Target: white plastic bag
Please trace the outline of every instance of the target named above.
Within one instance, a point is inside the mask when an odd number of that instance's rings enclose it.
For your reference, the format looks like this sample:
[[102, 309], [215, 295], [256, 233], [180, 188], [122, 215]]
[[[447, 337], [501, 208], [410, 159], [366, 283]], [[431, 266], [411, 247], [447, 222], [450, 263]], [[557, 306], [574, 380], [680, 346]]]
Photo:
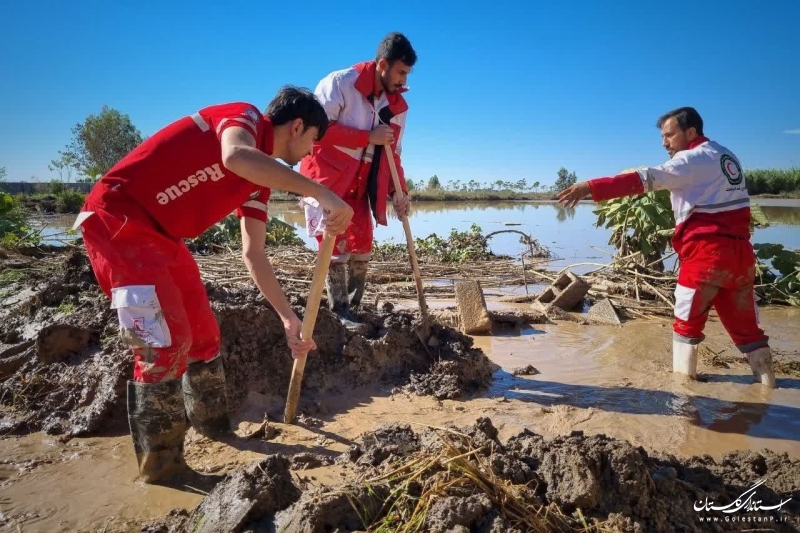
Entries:
[[300, 205], [304, 208], [307, 232], [309, 237], [313, 237], [323, 234], [326, 226], [324, 210], [316, 199], [309, 197], [305, 197], [300, 201]]

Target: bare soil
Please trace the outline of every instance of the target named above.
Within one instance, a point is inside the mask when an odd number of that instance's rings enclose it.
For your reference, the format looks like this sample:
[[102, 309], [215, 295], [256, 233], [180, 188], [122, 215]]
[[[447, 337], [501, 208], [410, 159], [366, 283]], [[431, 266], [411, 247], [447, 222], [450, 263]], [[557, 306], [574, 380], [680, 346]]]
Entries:
[[[229, 474], [193, 512], [175, 511], [164, 520], [146, 525], [141, 531], [171, 533], [190, 531], [277, 531], [290, 532], [361, 531], [392, 522], [391, 514], [401, 512], [394, 504], [405, 489], [422, 496], [438, 475], [450, 480], [458, 475], [443, 461], [416, 478], [412, 486], [402, 487], [391, 478], [375, 483], [365, 483], [363, 479], [397, 471], [398, 465], [411, 465], [410, 459], [435, 457], [448, 443], [459, 447], [459, 452], [480, 455], [476, 462], [500, 484], [508, 483], [531, 510], [539, 509], [538, 521], [549, 531], [581, 530], [587, 525], [611, 531], [721, 531], [751, 529], [764, 522], [774, 531], [800, 531], [800, 461], [772, 452], [733, 452], [718, 462], [706, 456], [683, 461], [669, 455], [650, 454], [643, 449], [604, 435], [586, 436], [581, 432], [549, 439], [526, 430], [502, 443], [490, 419], [480, 418], [473, 426], [444, 428], [454, 433], [430, 428], [417, 432], [407, 425], [390, 424], [364, 434], [337, 460], [361, 476], [331, 487], [302, 489], [289, 476], [289, 460], [275, 455]], [[533, 531], [532, 527], [512, 515], [489, 486], [453, 483], [434, 500], [423, 517], [421, 531], [439, 532], [458, 531], [468, 532]], [[706, 502], [719, 506], [743, 507], [735, 503], [752, 495], [749, 501], [760, 501], [763, 507], [785, 503], [780, 511], [746, 511], [748, 507], [729, 515], [719, 511], [694, 511]], [[701, 516], [722, 519], [714, 525], [699, 521]], [[755, 480], [764, 480], [763, 484], [751, 490]], [[725, 517], [740, 517], [738, 521], [725, 521]], [[224, 514], [218, 509], [234, 509]]]

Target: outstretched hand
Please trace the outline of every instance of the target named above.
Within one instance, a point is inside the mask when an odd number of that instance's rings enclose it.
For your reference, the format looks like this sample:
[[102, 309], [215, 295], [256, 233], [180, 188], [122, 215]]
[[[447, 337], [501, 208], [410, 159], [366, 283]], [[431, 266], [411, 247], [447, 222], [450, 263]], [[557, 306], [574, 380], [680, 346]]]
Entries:
[[583, 182], [579, 182], [562, 191], [558, 195], [558, 202], [564, 205], [568, 208], [572, 208], [581, 200], [592, 193], [587, 180]]

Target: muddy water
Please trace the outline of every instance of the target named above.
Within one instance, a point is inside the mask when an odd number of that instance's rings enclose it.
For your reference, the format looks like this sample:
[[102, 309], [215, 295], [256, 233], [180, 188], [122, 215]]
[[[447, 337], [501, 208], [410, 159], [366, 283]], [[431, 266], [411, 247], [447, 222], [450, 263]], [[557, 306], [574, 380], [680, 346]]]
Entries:
[[65, 444], [41, 433], [23, 437], [0, 440], [0, 513], [6, 520], [0, 519], [0, 531], [41, 532], [95, 530], [119, 531], [125, 520], [166, 513], [173, 508], [194, 506], [203, 495], [163, 487], [146, 485], [135, 481], [137, 471], [129, 436], [77, 439]]
[[[609, 326], [586, 327], [575, 324], [539, 325], [511, 338], [483, 337], [476, 344], [504, 369], [495, 376], [494, 392], [509, 399], [510, 409], [499, 409], [511, 421], [515, 416], [526, 421], [526, 426], [542, 433], [560, 433], [578, 429], [591, 433], [605, 433], [651, 449], [687, 456], [708, 454], [716, 458], [731, 450], [766, 448], [800, 458], [800, 379], [779, 377], [777, 390], [765, 391], [751, 380], [746, 365], [729, 369], [713, 368], [700, 361], [701, 382], [688, 382], [671, 374], [671, 332], [669, 320], [627, 322], [622, 329]], [[796, 310], [772, 309], [763, 311], [764, 326], [774, 337], [772, 345], [779, 350], [795, 350], [800, 342], [800, 313]], [[727, 356], [735, 353], [721, 325], [713, 318], [709, 324], [705, 345]], [[531, 377], [515, 377], [508, 374], [509, 369], [532, 363], [541, 373]]]
[[[414, 204], [409, 222], [414, 236], [420, 238], [435, 233], [441, 237], [447, 236], [453, 228], [463, 232], [476, 223], [485, 234], [505, 229], [516, 229], [529, 234], [551, 249], [559, 260], [550, 263], [554, 269], [581, 262], [608, 263], [608, 255], [591, 247], [612, 251], [608, 243], [610, 230], [595, 227], [596, 216], [592, 212], [596, 207], [594, 203], [582, 202], [573, 209], [567, 209], [554, 202], [419, 202]], [[770, 227], [757, 229], [753, 241], [779, 243], [790, 249], [800, 249], [800, 199], [763, 199], [759, 198], [752, 201], [761, 206], [771, 223]], [[270, 214], [295, 227], [300, 235], [312, 249], [316, 249], [316, 242], [306, 235], [304, 215], [295, 202], [272, 202], [270, 206]], [[388, 226], [377, 226], [373, 234], [378, 242], [390, 241], [404, 244], [405, 238], [402, 225], [391, 210]], [[516, 234], [499, 234], [490, 240], [490, 248], [497, 254], [518, 255], [524, 250]], [[574, 268], [574, 272], [581, 273], [596, 267], [585, 265]]]
[[[524, 428], [550, 436], [577, 430], [624, 439], [648, 449], [683, 456], [707, 454], [718, 459], [729, 450], [766, 448], [800, 458], [800, 379], [779, 376], [777, 390], [765, 391], [751, 381], [746, 365], [723, 370], [700, 363], [701, 381], [688, 383], [671, 374], [671, 332], [668, 320], [627, 322], [623, 327], [587, 326], [564, 322], [474, 337], [476, 343], [499, 366], [492, 389], [474, 398], [456, 401], [408, 396], [378, 386], [319, 397], [320, 412], [290, 427], [274, 421], [267, 431], [269, 437], [242, 438], [263, 423], [265, 411], [278, 420], [283, 399], [251, 393], [244, 406], [236, 415], [239, 436], [218, 443], [189, 432], [186, 444], [188, 463], [200, 473], [218, 474], [271, 453], [293, 454], [308, 452], [330, 457], [343, 452], [355, 437], [383, 422], [401, 421], [418, 425], [472, 424], [478, 416], [490, 416], [504, 440]], [[41, 434], [0, 439], [0, 531], [138, 531], [141, 522], [162, 516], [172, 508], [193, 508], [202, 497], [191, 487], [169, 488], [135, 483], [136, 467], [128, 435], [73, 440], [65, 443]], [[763, 323], [776, 350], [800, 356], [800, 309], [773, 308], [762, 310]], [[297, 475], [312, 485], [333, 484], [344, 474], [339, 465], [297, 470]], [[717, 319], [711, 316], [706, 344], [716, 352], [731, 355], [731, 344]], [[537, 375], [514, 377], [511, 369], [530, 364], [537, 368]], [[514, 308], [505, 303], [489, 302], [492, 309]]]
[[[486, 233], [506, 229], [516, 229], [529, 234], [551, 249], [559, 260], [552, 263], [554, 269], [580, 262], [608, 262], [608, 255], [590, 247], [611, 251], [608, 244], [609, 230], [595, 227], [594, 204], [584, 202], [571, 209], [566, 209], [554, 202], [419, 202], [414, 204], [410, 224], [414, 237], [425, 237], [434, 233], [440, 236], [447, 236], [452, 229], [468, 230], [474, 222]], [[780, 243], [790, 249], [800, 249], [800, 199], [767, 199], [757, 198], [752, 202], [761, 205], [771, 224], [768, 228], [757, 228], [753, 242], [765, 242]], [[43, 238], [46, 243], [55, 245], [76, 238], [77, 234], [68, 231], [74, 221], [74, 215], [45, 216], [37, 220], [35, 227], [43, 227]], [[307, 236], [303, 213], [296, 202], [271, 202], [270, 215], [294, 226], [310, 248], [316, 249], [316, 242]], [[390, 207], [388, 226], [375, 227], [375, 239], [380, 242], [389, 241], [403, 243], [405, 238], [402, 227]], [[490, 240], [490, 248], [497, 254], [517, 255], [523, 251], [517, 234], [499, 234]], [[582, 273], [595, 267], [585, 265], [574, 268], [575, 272]]]

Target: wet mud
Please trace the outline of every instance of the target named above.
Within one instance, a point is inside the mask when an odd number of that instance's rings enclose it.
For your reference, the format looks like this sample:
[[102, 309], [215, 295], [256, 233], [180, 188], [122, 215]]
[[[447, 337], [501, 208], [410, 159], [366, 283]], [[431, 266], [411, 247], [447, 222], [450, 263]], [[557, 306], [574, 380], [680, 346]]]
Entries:
[[[196, 531], [202, 517], [202, 531], [282, 531], [286, 532], [357, 531], [419, 519], [420, 530], [433, 532], [462, 531], [488, 532], [545, 530], [556, 531], [583, 530], [586, 524], [609, 531], [719, 531], [752, 529], [760, 523], [775, 531], [800, 531], [800, 461], [772, 452], [733, 452], [716, 461], [709, 456], [681, 460], [666, 454], [652, 454], [625, 441], [601, 435], [588, 436], [580, 432], [548, 439], [527, 429], [502, 442], [490, 418], [479, 418], [472, 426], [414, 430], [409, 425], [389, 424], [364, 434], [336, 460], [351, 469], [351, 479], [337, 485], [302, 490], [289, 475], [289, 460], [276, 455], [233, 472], [192, 512], [174, 512], [165, 520], [145, 525], [143, 532], [173, 532]], [[413, 493], [414, 501], [427, 505], [424, 513], [403, 514], [414, 507], [403, 507], [404, 493]], [[414, 473], [412, 483], [403, 484], [403, 470]], [[239, 494], [237, 506], [229, 502], [232, 493]], [[714, 524], [704, 522], [707, 517], [719, 519]], [[513, 512], [519, 502], [522, 515]], [[425, 499], [434, 490], [437, 498]], [[226, 514], [218, 509], [236, 509]], [[218, 529], [206, 529], [208, 523]]]
[[[21, 433], [42, 430], [49, 434], [80, 436], [114, 428], [124, 430], [125, 381], [132, 377], [132, 356], [119, 337], [117, 317], [96, 283], [86, 256], [77, 250], [51, 261], [49, 268], [34, 268], [35, 259], [16, 258], [28, 276], [11, 289], [31, 291], [28, 297], [8, 305], [0, 330], [0, 407], [0, 432]], [[319, 349], [309, 354], [304, 374], [301, 413], [314, 393], [340, 391], [376, 382], [391, 384], [418, 395], [430, 395], [442, 399], [455, 399], [487, 387], [496, 368], [481, 351], [472, 347], [472, 339], [451, 328], [435, 324], [422, 340], [415, 332], [417, 317], [411, 312], [395, 312], [388, 303], [379, 310], [366, 308], [358, 314], [364, 325], [359, 332], [347, 331], [322, 302], [314, 334]], [[232, 412], [241, 407], [250, 392], [286, 396], [293, 363], [280, 319], [256, 289], [232, 291], [210, 284], [206, 288], [221, 329], [221, 353], [227, 378], [226, 391]], [[306, 301], [301, 295], [288, 295], [300, 318]]]
[[[668, 321], [627, 321], [623, 328], [549, 319], [527, 306], [489, 304], [495, 325], [492, 335], [469, 337], [459, 334], [456, 314], [450, 309], [435, 309], [441, 323], [420, 339], [414, 331], [417, 315], [389, 304], [359, 312], [365, 324], [358, 333], [346, 331], [322, 304], [314, 337], [322, 348], [308, 357], [297, 424], [280, 424], [292, 364], [280, 321], [256, 290], [231, 290], [211, 283], [206, 287], [221, 328], [228, 398], [239, 437], [222, 443], [189, 431], [186, 442], [187, 463], [198, 472], [228, 475], [206, 495], [134, 483], [136, 470], [124, 409], [124, 385], [132, 369], [132, 358], [118, 339], [117, 320], [80, 252], [54, 257], [7, 257], [25, 276], [0, 290], [0, 434], [43, 432], [69, 437], [102, 434], [103, 438], [53, 438], [37, 433], [0, 440], [0, 507], [0, 529], [95, 531], [191, 531], [196, 527], [235, 531], [362, 531], [382, 520], [398, 525], [386, 501], [403, 478], [375, 480], [393, 469], [447, 451], [442, 435], [461, 453], [473, 451], [494, 484], [491, 490], [462, 483], [443, 489], [443, 478], [454, 480], [445, 455], [412, 489], [433, 488], [420, 531], [531, 531], [503, 509], [499, 485], [511, 490], [531, 509], [551, 509], [546, 531], [580, 527], [581, 520], [603, 522], [597, 531], [799, 530], [798, 403], [796, 314], [764, 312], [772, 338], [779, 388], [768, 392], [751, 383], [747, 364], [730, 344], [720, 324], [712, 316], [701, 356], [701, 376], [696, 383], [677, 382], [669, 373], [671, 338]], [[731, 503], [762, 479], [766, 480], [751, 492], [764, 507], [792, 498], [777, 512], [693, 510], [695, 505], [717, 507]], [[49, 442], [44, 452], [19, 453], [21, 444]], [[306, 302], [301, 294], [288, 295], [300, 317]], [[717, 524], [699, 522], [700, 517], [720, 518]], [[753, 522], [766, 513], [770, 521]]]

